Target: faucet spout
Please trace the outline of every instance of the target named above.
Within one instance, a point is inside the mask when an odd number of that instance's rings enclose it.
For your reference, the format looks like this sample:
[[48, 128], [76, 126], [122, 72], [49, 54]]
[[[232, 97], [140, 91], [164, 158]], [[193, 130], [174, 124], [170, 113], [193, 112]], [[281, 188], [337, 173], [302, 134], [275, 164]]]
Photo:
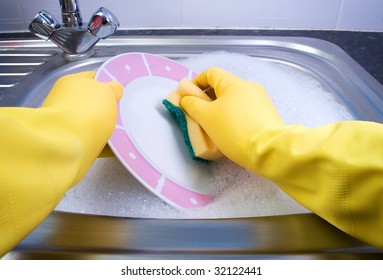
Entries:
[[74, 60], [90, 56], [93, 52], [92, 47], [101, 39], [105, 39], [114, 33], [117, 29], [119, 25], [118, 19], [109, 11], [105, 8], [101, 7], [95, 12], [87, 26], [83, 24], [78, 2], [77, 0], [59, 0], [62, 13], [62, 25], [60, 25], [54, 17], [48, 12], [44, 10], [40, 11], [35, 17], [29, 26], [29, 30], [37, 36], [46, 40], [50, 40], [58, 46], [63, 51], [64, 55], [67, 59]]
[[71, 28], [76, 28], [82, 26], [82, 19], [79, 7], [77, 0], [59, 0], [62, 13], [63, 26]]

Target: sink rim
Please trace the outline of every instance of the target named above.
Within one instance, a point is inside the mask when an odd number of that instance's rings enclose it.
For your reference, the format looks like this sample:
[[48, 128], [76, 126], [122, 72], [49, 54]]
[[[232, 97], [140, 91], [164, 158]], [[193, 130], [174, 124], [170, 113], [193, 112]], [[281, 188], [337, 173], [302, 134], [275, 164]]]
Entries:
[[[201, 48], [210, 51], [224, 49], [230, 51], [243, 53], [254, 56], [259, 55], [265, 55], [271, 48], [276, 54], [283, 52], [292, 57], [284, 58], [286, 62], [299, 59], [304, 68], [306, 63], [320, 63], [332, 70], [332, 76], [337, 75], [338, 80], [343, 80], [343, 84], [335, 86], [349, 88], [348, 92], [357, 91], [359, 95], [352, 98], [359, 98], [363, 96], [352, 109], [358, 119], [363, 119], [364, 114], [374, 114], [365, 120], [383, 122], [383, 86], [338, 46], [322, 39], [303, 37], [257, 36], [237, 36], [233, 37], [223, 36], [158, 36], [154, 38], [150, 36], [129, 37], [125, 36], [113, 36], [109, 39], [100, 41], [95, 48], [95, 54], [88, 59], [71, 62], [66, 60], [62, 57], [61, 52], [53, 43], [39, 39], [0, 40], [0, 53], [13, 51], [22, 55], [22, 51], [38, 51], [38, 55], [44, 55], [45, 50], [48, 63], [53, 60], [56, 68], [54, 72], [47, 65], [36, 67], [41, 70], [39, 74], [51, 72], [54, 79], [66, 73], [70, 73], [70, 69], [83, 66], [97, 59], [101, 62], [117, 54], [124, 52], [137, 51], [137, 48], [145, 48], [149, 50], [144, 52], [149, 52], [156, 49], [156, 53], [175, 59], [189, 55], [201, 54]], [[7, 106], [38, 106], [39, 102], [33, 102], [29, 100], [23, 100], [14, 103], [8, 102]], [[326, 73], [322, 68], [317, 74], [325, 81]], [[29, 92], [33, 89], [29, 87], [27, 89], [21, 88], [17, 92]], [[4, 102], [0, 97], [0, 106], [4, 106]], [[363, 107], [362, 112], [358, 112], [358, 106]], [[12, 94], [16, 95], [16, 90], [11, 89]], [[309, 58], [313, 61], [306, 62]], [[376, 112], [371, 112], [371, 107]]]

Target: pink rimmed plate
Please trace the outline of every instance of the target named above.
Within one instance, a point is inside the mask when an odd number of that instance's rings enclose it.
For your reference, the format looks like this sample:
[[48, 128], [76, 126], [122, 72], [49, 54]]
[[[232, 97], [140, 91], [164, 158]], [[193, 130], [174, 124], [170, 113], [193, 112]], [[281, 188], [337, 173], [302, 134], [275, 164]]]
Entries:
[[213, 201], [210, 181], [211, 177], [207, 166], [192, 159], [189, 155], [180, 130], [173, 117], [162, 104], [162, 100], [173, 90], [177, 88], [179, 81], [185, 77], [191, 79], [196, 75], [193, 71], [174, 61], [161, 56], [145, 53], [126, 53], [114, 57], [106, 61], [99, 69], [96, 74], [96, 79], [103, 82], [114, 81], [120, 82], [124, 88], [124, 94], [118, 105], [119, 112], [115, 129], [108, 143], [118, 159], [142, 184], [156, 195], [171, 205], [178, 208], [189, 208], [200, 207]]

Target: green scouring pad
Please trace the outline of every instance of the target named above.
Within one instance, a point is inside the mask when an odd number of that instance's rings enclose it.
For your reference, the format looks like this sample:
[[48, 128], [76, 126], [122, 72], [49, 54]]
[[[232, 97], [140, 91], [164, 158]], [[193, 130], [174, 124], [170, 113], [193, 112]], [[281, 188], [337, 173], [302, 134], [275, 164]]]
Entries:
[[184, 142], [192, 159], [205, 163], [208, 162], [207, 160], [200, 158], [195, 155], [193, 147], [189, 136], [186, 117], [184, 111], [180, 108], [176, 106], [169, 101], [165, 99], [162, 103], [174, 117], [176, 120], [182, 132], [183, 136]]
[[217, 159], [223, 156], [222, 154], [211, 140], [210, 138], [199, 124], [186, 113], [182, 109], [180, 106], [180, 101], [183, 95], [192, 95], [211, 101], [211, 99], [200, 89], [189, 80], [183, 78], [179, 85], [177, 91], [172, 91], [163, 102], [164, 106], [169, 110], [175, 118], [183, 134], [184, 141], [188, 149], [191, 158], [201, 162], [205, 162]]

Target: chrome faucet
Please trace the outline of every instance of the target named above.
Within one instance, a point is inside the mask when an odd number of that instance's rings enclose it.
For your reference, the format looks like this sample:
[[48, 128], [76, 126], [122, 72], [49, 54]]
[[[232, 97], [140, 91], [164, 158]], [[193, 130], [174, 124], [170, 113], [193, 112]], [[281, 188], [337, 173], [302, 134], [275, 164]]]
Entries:
[[48, 11], [42, 10], [37, 14], [29, 26], [29, 30], [37, 36], [46, 40], [50, 40], [58, 46], [63, 52], [65, 57], [71, 60], [75, 60], [87, 57], [93, 54], [93, 46], [101, 39], [105, 39], [115, 32], [119, 25], [118, 19], [109, 11], [105, 8], [101, 7], [93, 14], [87, 26], [84, 26], [82, 20], [79, 7], [77, 0], [59, 0], [62, 13], [62, 24], [59, 23]]

